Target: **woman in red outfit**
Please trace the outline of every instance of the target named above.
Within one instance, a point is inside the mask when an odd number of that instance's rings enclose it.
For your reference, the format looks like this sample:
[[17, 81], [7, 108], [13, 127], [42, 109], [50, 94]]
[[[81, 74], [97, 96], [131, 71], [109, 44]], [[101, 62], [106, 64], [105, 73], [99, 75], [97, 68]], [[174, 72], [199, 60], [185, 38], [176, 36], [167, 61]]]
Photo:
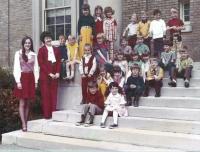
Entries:
[[53, 47], [51, 43], [52, 41], [52, 37], [51, 33], [45, 31], [41, 34], [40, 39], [43, 43], [44, 45], [39, 49], [38, 56], [38, 61], [40, 69], [40, 75], [39, 79], [40, 81], [40, 85], [42, 100], [42, 104], [43, 114], [45, 119], [50, 119], [52, 116], [52, 112], [56, 110], [57, 100], [57, 92], [59, 76], [61, 64], [60, 53], [58, 48]]
[[18, 51], [15, 53], [13, 73], [15, 79], [16, 85], [15, 89], [14, 90], [14, 96], [18, 98], [19, 100], [19, 111], [20, 117], [22, 124], [22, 131], [27, 131], [27, 124], [29, 111], [29, 107], [30, 101], [34, 100], [35, 96], [35, 89], [37, 86], [38, 78], [39, 74], [38, 67], [37, 57], [33, 49], [33, 43], [31, 38], [26, 36], [22, 40], [22, 49]]

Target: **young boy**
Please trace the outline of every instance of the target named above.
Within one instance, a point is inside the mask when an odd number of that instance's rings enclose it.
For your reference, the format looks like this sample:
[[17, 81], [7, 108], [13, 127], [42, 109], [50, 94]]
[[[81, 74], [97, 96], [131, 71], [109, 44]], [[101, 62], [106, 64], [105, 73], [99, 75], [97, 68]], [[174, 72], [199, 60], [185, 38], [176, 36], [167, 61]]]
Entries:
[[70, 79], [73, 79], [75, 74], [75, 64], [81, 62], [79, 61], [78, 52], [78, 42], [77, 44], [75, 36], [69, 35], [68, 37], [68, 41], [67, 45], [68, 53], [69, 62], [67, 64], [67, 75], [68, 77], [66, 78]]
[[162, 81], [164, 74], [163, 70], [162, 68], [158, 66], [158, 62], [156, 58], [154, 58], [150, 60], [150, 67], [148, 71], [147, 72], [147, 76], [145, 82], [145, 88], [144, 95], [146, 98], [149, 94], [149, 88], [151, 87], [155, 88], [155, 93], [156, 91], [155, 97], [160, 97], [161, 93]]
[[60, 77], [63, 79], [66, 79], [68, 75], [67, 76], [68, 68], [67, 70], [68, 56], [68, 51], [65, 44], [66, 42], [66, 37], [64, 35], [60, 35], [59, 38], [60, 45], [59, 48], [61, 56], [61, 73]]
[[172, 78], [171, 71], [172, 73], [172, 68], [175, 67], [176, 57], [176, 53], [175, 51], [171, 51], [171, 49], [172, 43], [169, 41], [164, 41], [164, 52], [161, 53], [161, 60], [159, 64], [161, 68], [162, 67], [164, 71], [168, 71], [169, 73], [170, 79]]
[[135, 63], [131, 69], [132, 75], [128, 78], [127, 83], [127, 87], [126, 94], [127, 102], [129, 106], [132, 105], [135, 107], [138, 107], [139, 105], [139, 99], [142, 94], [144, 90], [144, 82], [143, 77], [140, 76], [140, 67], [136, 64]]
[[154, 46], [154, 57], [160, 57], [160, 55], [163, 50], [163, 39], [166, 33], [166, 25], [163, 19], [161, 19], [161, 11], [157, 9], [155, 9], [153, 13], [155, 19], [151, 22], [150, 26], [150, 30], [149, 31], [151, 37], [152, 35]]
[[128, 63], [131, 59], [132, 49], [130, 45], [129, 47], [127, 40], [124, 38], [122, 38], [120, 44], [120, 49], [118, 50], [121, 50], [121, 53], [122, 51]]
[[88, 82], [94, 79], [95, 76], [94, 76], [96, 69], [97, 66], [96, 59], [92, 54], [92, 48], [90, 44], [86, 43], [84, 47], [84, 54], [81, 60], [79, 65], [79, 69], [81, 77], [82, 83], [82, 103], [84, 104], [86, 102], [87, 88]]
[[[86, 97], [85, 105], [84, 103], [82, 107], [81, 120], [75, 124], [78, 126], [84, 124], [84, 123], [86, 124], [83, 126], [87, 127], [93, 124], [94, 116], [100, 114], [102, 114], [104, 106], [104, 98], [100, 90], [98, 90], [98, 86], [96, 81], [90, 81], [87, 86], [88, 90]], [[89, 115], [89, 119], [86, 123], [85, 122], [85, 120], [88, 113]]]
[[134, 48], [134, 52], [138, 54], [141, 60], [142, 55], [146, 53], [150, 53], [149, 47], [145, 44], [143, 42], [143, 38], [140, 36], [138, 36], [137, 39], [137, 44]]
[[189, 83], [191, 76], [191, 74], [193, 66], [193, 61], [189, 56], [189, 55], [187, 51], [189, 50], [185, 50], [183, 49], [181, 50], [180, 51], [180, 55], [181, 55], [179, 59], [177, 59], [176, 66], [176, 68], [173, 68], [172, 73], [172, 81], [167, 84], [171, 85], [169, 86], [176, 87], [176, 81], [177, 77], [184, 78], [185, 82], [184, 80], [184, 85], [187, 89], [189, 87]]

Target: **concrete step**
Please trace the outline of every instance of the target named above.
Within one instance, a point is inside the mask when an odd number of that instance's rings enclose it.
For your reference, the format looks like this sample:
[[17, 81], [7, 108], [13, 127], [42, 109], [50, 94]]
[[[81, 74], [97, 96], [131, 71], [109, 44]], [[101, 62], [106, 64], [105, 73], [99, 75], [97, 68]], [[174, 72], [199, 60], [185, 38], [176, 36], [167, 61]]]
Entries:
[[26, 133], [19, 131], [14, 131], [16, 132], [12, 132], [4, 134], [3, 135], [3, 139], [2, 143], [5, 144], [13, 144], [24, 147], [34, 149], [38, 149], [46, 151], [66, 151], [73, 152], [71, 151], [78, 152], [88, 151], [97, 152], [128, 152], [126, 151], [133, 152], [151, 152], [155, 151], [160, 152], [185, 152], [181, 150], [172, 149], [156, 148], [143, 146], [139, 146], [130, 144], [116, 143], [112, 142], [100, 141], [90, 140], [71, 138], [57, 136], [47, 135], [40, 133], [36, 133], [26, 132]]
[[[200, 134], [200, 121], [191, 121], [177, 120], [157, 119], [153, 118], [133, 117], [120, 117], [119, 120], [119, 127], [128, 128], [133, 128], [145, 130], [152, 130], [157, 131], [174, 132], [183, 133], [196, 134]], [[79, 121], [80, 121], [81, 115], [82, 114], [74, 111], [60, 111], [58, 112], [54, 112], [53, 117], [52, 116], [53, 121], [58, 121], [63, 122], [74, 123], [74, 124]], [[94, 124], [98, 126], [100, 124], [102, 117], [101, 115], [97, 115], [94, 119]], [[106, 122], [107, 124], [111, 124], [113, 123], [113, 119], [112, 117], [108, 117]], [[34, 122], [28, 126], [35, 126], [34, 123]], [[88, 120], [87, 118], [86, 122]]]
[[75, 126], [75, 125], [71, 123], [57, 122], [52, 121], [47, 123], [43, 127], [43, 133], [51, 135], [60, 136], [90, 140], [100, 141], [111, 142], [122, 143], [138, 145], [143, 146], [147, 146], [163, 148], [173, 148], [188, 151], [200, 151], [200, 145], [199, 147], [200, 139], [200, 135], [186, 134], [179, 133], [163, 132], [156, 131], [142, 130], [130, 128], [120, 128], [120, 127], [112, 130], [107, 128], [103, 129], [98, 126], [85, 127], [81, 126]]
[[[199, 78], [200, 76], [200, 68], [195, 68], [197, 69], [193, 69], [192, 72], [192, 78]], [[165, 72], [165, 73], [164, 77], [168, 78], [169, 76], [168, 72]]]
[[[200, 87], [200, 79], [198, 78], [194, 78], [190, 80], [190, 87]], [[184, 80], [182, 79], [177, 79], [177, 87], [184, 87]], [[165, 87], [169, 87], [168, 82], [169, 84], [170, 80], [169, 78], [164, 78], [163, 81], [163, 86]]]
[[[200, 97], [200, 87], [192, 87], [188, 88], [180, 87], [162, 87], [161, 92], [161, 96], [170, 97]], [[153, 96], [155, 95], [155, 91], [152, 87], [150, 90], [149, 96]]]
[[164, 97], [162, 96], [158, 98], [153, 96], [148, 96], [150, 97], [141, 97], [140, 100], [139, 105], [142, 106], [157, 107], [161, 107], [178, 108], [187, 108], [200, 109], [200, 98], [188, 97]]

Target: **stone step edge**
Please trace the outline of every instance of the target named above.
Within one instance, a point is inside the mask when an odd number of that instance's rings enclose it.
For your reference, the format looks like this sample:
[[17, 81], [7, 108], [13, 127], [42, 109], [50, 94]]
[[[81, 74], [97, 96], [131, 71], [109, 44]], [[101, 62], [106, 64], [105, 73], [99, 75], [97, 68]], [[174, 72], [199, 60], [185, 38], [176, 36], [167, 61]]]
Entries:
[[[14, 144], [28, 148], [35, 148], [35, 146], [33, 144], [32, 146], [25, 144], [19, 142], [20, 139], [37, 141], [41, 144], [37, 144], [45, 147], [39, 147], [39, 149], [46, 148], [50, 149], [54, 148], [57, 150], [59, 149], [54, 147], [54, 143], [56, 143], [57, 146], [58, 142], [60, 144], [66, 145], [79, 146], [86, 148], [93, 148], [101, 150], [111, 150], [124, 151], [135, 152], [136, 150], [140, 150], [144, 151], [149, 152], [149, 150], [154, 151], [154, 150], [159, 151], [172, 152], [182, 152], [184, 151], [176, 150], [166, 149], [150, 147], [133, 145], [131, 144], [127, 144], [111, 142], [101, 141], [88, 140], [84, 139], [72, 138], [57, 136], [48, 135], [39, 133], [33, 133], [29, 132], [25, 133], [21, 131], [16, 131], [8, 133], [2, 135], [3, 137], [3, 139], [2, 143], [5, 144]], [[6, 138], [6, 136], [12, 136], [14, 139], [9, 143], [4, 143], [7, 141], [3, 140]], [[47, 144], [45, 145], [42, 144], [42, 142], [48, 142], [50, 143], [50, 147], [46, 147]]]

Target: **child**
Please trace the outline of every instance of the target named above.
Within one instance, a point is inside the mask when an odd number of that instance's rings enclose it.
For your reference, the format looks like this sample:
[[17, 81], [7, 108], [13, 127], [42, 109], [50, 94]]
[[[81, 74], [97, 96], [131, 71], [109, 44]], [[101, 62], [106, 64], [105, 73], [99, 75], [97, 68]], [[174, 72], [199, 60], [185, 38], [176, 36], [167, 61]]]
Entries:
[[153, 13], [155, 19], [151, 22], [150, 27], [150, 31], [149, 29], [150, 36], [154, 37], [153, 38], [154, 48], [154, 57], [160, 57], [161, 52], [163, 52], [163, 38], [165, 37], [166, 29], [166, 25], [163, 19], [161, 19], [161, 11], [157, 9], [155, 9]]
[[96, 64], [96, 59], [92, 54], [92, 49], [91, 45], [86, 43], [84, 49], [85, 54], [84, 55], [81, 60], [79, 65], [79, 69], [81, 77], [82, 83], [81, 81], [82, 89], [82, 103], [84, 104], [86, 102], [87, 88], [88, 82], [94, 79], [95, 76], [94, 75], [96, 70], [97, 62]]
[[[83, 103], [81, 115], [81, 120], [75, 124], [78, 126], [79, 126], [83, 124], [86, 124], [83, 126], [87, 127], [93, 124], [94, 116], [100, 114], [102, 114], [104, 106], [104, 99], [102, 94], [98, 89], [98, 87], [96, 81], [90, 81], [87, 86], [88, 90], [86, 97], [86, 100], [84, 105]], [[85, 120], [88, 113], [89, 115], [89, 119], [86, 123]]]
[[114, 47], [114, 43], [117, 39], [117, 24], [116, 20], [111, 16], [114, 15], [114, 10], [110, 7], [106, 7], [104, 10], [105, 18], [103, 23], [103, 27], [105, 38], [109, 46], [109, 52], [110, 50], [109, 54], [112, 59]]
[[138, 36], [137, 39], [137, 43], [134, 48], [134, 52], [138, 54], [141, 60], [143, 54], [148, 53], [150, 53], [149, 47], [145, 44], [143, 42], [143, 38], [140, 36]]
[[160, 97], [161, 93], [162, 81], [164, 73], [162, 68], [158, 66], [158, 62], [156, 58], [154, 58], [150, 60], [150, 67], [148, 71], [147, 70], [147, 74], [145, 84], [145, 88], [144, 95], [146, 98], [149, 94], [149, 88], [151, 87], [155, 88], [155, 93], [156, 91], [155, 97]]
[[118, 66], [114, 66], [113, 69], [113, 81], [118, 83], [119, 87], [121, 87], [121, 89], [123, 89], [125, 82], [126, 79], [125, 78], [123, 75], [123, 73], [120, 67]]
[[121, 116], [127, 116], [127, 110], [125, 108], [126, 101], [124, 100], [124, 96], [123, 96], [119, 86], [116, 82], [112, 82], [111, 84], [110, 82], [109, 89], [108, 94], [109, 94], [104, 104], [105, 104], [105, 108], [103, 114], [100, 126], [101, 128], [105, 128], [105, 121], [110, 111], [113, 112], [113, 117], [114, 123], [108, 127], [111, 129], [118, 127], [118, 115]]
[[128, 72], [128, 64], [126, 60], [124, 60], [124, 56], [122, 52], [120, 50], [117, 55], [117, 59], [115, 61], [114, 59], [113, 66], [119, 66], [120, 67], [122, 71], [125, 76], [125, 78]]
[[68, 37], [68, 41], [67, 45], [68, 53], [69, 62], [67, 62], [67, 78], [69, 79], [73, 79], [75, 74], [75, 64], [81, 62], [79, 61], [78, 52], [78, 42], [77, 44], [75, 36], [69, 35]]
[[188, 52], [187, 51], [189, 50], [185, 50], [184, 49], [180, 50], [180, 52], [181, 57], [178, 60], [177, 58], [176, 69], [175, 67], [172, 71], [172, 81], [170, 82], [169, 83], [170, 86], [175, 87], [176, 87], [176, 78], [179, 77], [184, 78], [184, 85], [187, 89], [189, 87], [189, 83], [191, 76], [191, 74], [193, 66], [193, 61], [189, 56]]
[[103, 18], [104, 20], [103, 12], [103, 8], [99, 5], [97, 5], [94, 10], [94, 14], [95, 26], [95, 33], [94, 42], [96, 43], [97, 42], [96, 37], [99, 33], [103, 33]]
[[175, 51], [171, 51], [171, 48], [170, 48], [172, 45], [173, 44], [169, 41], [165, 41], [164, 44], [164, 52], [161, 53], [161, 60], [160, 64], [159, 64], [162, 69], [169, 72], [170, 79], [172, 79], [172, 77], [171, 72], [173, 67], [175, 67], [176, 58], [176, 54]]
[[150, 63], [150, 55], [148, 54], [143, 54], [142, 59], [141, 70], [141, 74], [143, 77], [144, 82], [146, 80], [146, 76], [148, 69], [149, 71]]
[[128, 25], [125, 29], [123, 33], [123, 37], [126, 37], [127, 34], [128, 44], [128, 45], [132, 47], [133, 49], [136, 43], [137, 37], [137, 31], [138, 27], [137, 20], [137, 16], [134, 12], [134, 14], [132, 14], [131, 19], [131, 23], [129, 24]]
[[84, 53], [84, 45], [87, 43], [92, 45], [92, 42], [95, 31], [94, 32], [95, 23], [94, 19], [90, 14], [90, 6], [87, 4], [83, 4], [82, 9], [82, 14], [80, 18], [79, 17], [78, 26], [79, 42], [79, 56], [81, 59]]
[[107, 89], [107, 88], [112, 81], [113, 83], [113, 80], [110, 74], [107, 72], [106, 71], [104, 66], [101, 66], [99, 70], [99, 76], [97, 78], [98, 87], [103, 95], [105, 100], [105, 93]]
[[68, 51], [65, 44], [66, 42], [66, 37], [64, 35], [60, 35], [59, 37], [59, 41], [60, 45], [59, 48], [61, 56], [61, 73], [60, 77], [63, 79], [65, 79], [69, 76], [68, 73], [67, 65], [68, 59]]
[[99, 66], [104, 66], [105, 64], [105, 63], [109, 62], [109, 58], [108, 49], [107, 45], [104, 43], [104, 37], [103, 33], [99, 33], [98, 35], [97, 33], [97, 42], [95, 46], [94, 47], [94, 52], [93, 52], [96, 58], [98, 65]]
[[123, 53], [128, 63], [131, 59], [132, 49], [130, 45], [129, 47], [127, 40], [124, 38], [122, 38], [121, 41], [120, 46], [121, 44], [120, 49]]
[[139, 105], [139, 99], [142, 94], [143, 94], [144, 88], [144, 82], [143, 77], [140, 76], [140, 67], [136, 64], [135, 63], [131, 69], [132, 75], [129, 77], [128, 78], [126, 85], [127, 86], [126, 95], [127, 101], [129, 106], [132, 105], [135, 107], [138, 107]]
[[179, 20], [178, 14], [178, 10], [175, 8], [171, 8], [171, 19], [168, 21], [167, 26], [167, 30], [171, 31], [170, 32], [170, 41], [173, 42], [175, 40], [180, 43], [182, 40], [181, 34], [181, 30], [184, 30], [185, 29], [183, 21], [180, 18]]

